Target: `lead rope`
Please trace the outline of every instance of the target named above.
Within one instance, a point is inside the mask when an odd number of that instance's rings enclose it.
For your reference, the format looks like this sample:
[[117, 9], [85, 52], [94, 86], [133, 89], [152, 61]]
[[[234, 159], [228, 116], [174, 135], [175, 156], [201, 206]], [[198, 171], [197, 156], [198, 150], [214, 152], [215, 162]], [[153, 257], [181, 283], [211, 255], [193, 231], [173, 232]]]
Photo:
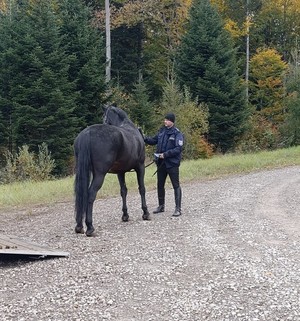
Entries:
[[[160, 168], [164, 162], [164, 158], [161, 163], [157, 168], [157, 169], [152, 176], [153, 177], [157, 172]], [[153, 160], [152, 164], [154, 162]]]
[[146, 168], [153, 164], [155, 161], [152, 161], [152, 162], [146, 165], [145, 164], [145, 168]]
[[[143, 138], [144, 140], [144, 135], [142, 130], [141, 127], [137, 127], [138, 130]], [[145, 168], [146, 168], [153, 164], [155, 161], [153, 160], [152, 162], [146, 165], [145, 164]], [[157, 171], [152, 175], [154, 176], [155, 175]]]
[[[152, 161], [152, 162], [146, 165], [145, 164], [145, 168], [146, 168], [153, 164], [155, 161]], [[136, 170], [133, 169], [128, 172], [133, 172]], [[153, 177], [155, 173], [156, 175], [157, 170], [153, 175]]]

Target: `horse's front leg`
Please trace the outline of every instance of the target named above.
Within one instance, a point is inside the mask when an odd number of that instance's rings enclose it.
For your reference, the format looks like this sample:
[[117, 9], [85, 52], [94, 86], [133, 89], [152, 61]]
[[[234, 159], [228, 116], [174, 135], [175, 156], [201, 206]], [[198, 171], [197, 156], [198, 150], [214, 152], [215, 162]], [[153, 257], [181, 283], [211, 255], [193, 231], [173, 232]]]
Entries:
[[104, 179], [105, 175], [94, 174], [92, 182], [89, 188], [88, 197], [88, 201], [86, 214], [86, 218], [85, 222], [87, 227], [86, 234], [86, 236], [92, 236], [92, 235], [94, 231], [92, 215], [93, 211], [93, 205], [96, 198], [97, 193], [102, 186], [103, 184]]
[[143, 212], [143, 216], [142, 216], [144, 220], [150, 220], [150, 214], [147, 207], [146, 202], [146, 196], [145, 198], [146, 191], [144, 182], [145, 170], [144, 164], [142, 164], [137, 170], [136, 168], [137, 179], [139, 188], [139, 192], [141, 197], [142, 208]]
[[126, 196], [127, 198], [127, 189], [125, 181], [125, 173], [119, 173], [118, 176], [118, 178], [120, 186], [120, 192], [122, 199], [122, 210], [123, 212], [122, 219], [125, 223], [126, 222], [128, 221], [129, 217], [127, 209]]

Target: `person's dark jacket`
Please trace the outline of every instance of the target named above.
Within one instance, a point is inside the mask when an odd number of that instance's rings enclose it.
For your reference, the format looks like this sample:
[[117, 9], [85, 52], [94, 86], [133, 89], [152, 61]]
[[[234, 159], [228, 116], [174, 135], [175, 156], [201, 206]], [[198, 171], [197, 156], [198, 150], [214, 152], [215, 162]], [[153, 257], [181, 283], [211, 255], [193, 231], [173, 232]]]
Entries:
[[157, 145], [156, 153], [163, 153], [164, 157], [163, 161], [164, 161], [167, 168], [175, 167], [176, 166], [180, 166], [181, 157], [182, 153], [183, 141], [183, 135], [178, 128], [174, 127], [169, 128], [164, 125], [154, 137], [145, 137], [145, 143], [151, 145]]

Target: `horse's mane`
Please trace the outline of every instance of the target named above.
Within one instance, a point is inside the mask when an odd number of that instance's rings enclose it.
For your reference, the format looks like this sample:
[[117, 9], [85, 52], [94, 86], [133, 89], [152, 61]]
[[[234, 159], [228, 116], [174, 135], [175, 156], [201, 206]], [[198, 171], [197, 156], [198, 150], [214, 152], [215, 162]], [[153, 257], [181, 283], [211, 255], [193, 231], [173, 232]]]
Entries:
[[105, 106], [106, 111], [105, 114], [107, 115], [109, 112], [109, 110], [113, 110], [119, 117], [119, 118], [121, 121], [131, 125], [131, 126], [136, 127], [132, 121], [129, 118], [126, 112], [123, 110], [113, 105], [108, 105], [110, 106]]
[[122, 120], [129, 119], [128, 115], [127, 114], [125, 111], [119, 108], [113, 106], [111, 106], [115, 108], [115, 110], [119, 115]]

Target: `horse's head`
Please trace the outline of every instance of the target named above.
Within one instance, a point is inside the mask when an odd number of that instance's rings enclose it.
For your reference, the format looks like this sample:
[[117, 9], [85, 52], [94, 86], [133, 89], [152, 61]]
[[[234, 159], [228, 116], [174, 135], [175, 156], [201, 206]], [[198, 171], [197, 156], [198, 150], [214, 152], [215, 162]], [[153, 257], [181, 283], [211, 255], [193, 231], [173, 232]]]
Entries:
[[117, 107], [110, 105], [108, 106], [104, 106], [103, 108], [104, 112], [103, 119], [103, 123], [106, 124], [117, 126], [122, 126], [125, 120], [128, 120], [128, 117], [126, 113], [121, 109]]

